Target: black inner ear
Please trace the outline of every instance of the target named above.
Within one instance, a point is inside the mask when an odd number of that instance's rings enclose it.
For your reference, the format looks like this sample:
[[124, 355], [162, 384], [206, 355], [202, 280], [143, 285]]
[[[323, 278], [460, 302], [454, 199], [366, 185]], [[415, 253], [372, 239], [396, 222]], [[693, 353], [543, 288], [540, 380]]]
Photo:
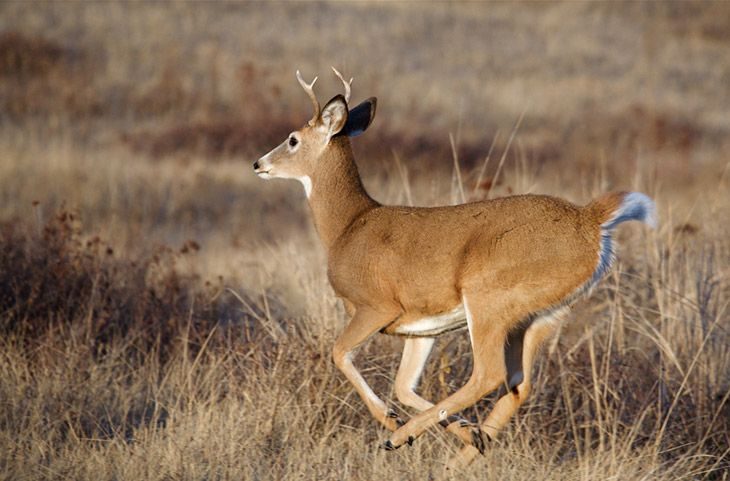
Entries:
[[363, 133], [368, 128], [374, 117], [376, 105], [376, 98], [370, 98], [350, 110], [348, 115], [348, 119], [341, 133], [349, 136], [350, 137], [354, 137]]

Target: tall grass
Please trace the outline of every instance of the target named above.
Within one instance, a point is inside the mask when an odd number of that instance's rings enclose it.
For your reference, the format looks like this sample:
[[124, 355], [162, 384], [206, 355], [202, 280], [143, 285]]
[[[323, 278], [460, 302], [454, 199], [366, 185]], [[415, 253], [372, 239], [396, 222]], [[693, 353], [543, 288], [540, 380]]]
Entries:
[[[6, 479], [40, 478], [107, 479], [373, 479], [384, 475], [416, 480], [424, 477], [526, 479], [726, 479], [728, 466], [728, 298], [727, 273], [728, 247], [723, 224], [700, 222], [706, 234], [675, 231], [667, 218], [655, 235], [633, 227], [622, 232], [620, 263], [587, 301], [582, 301], [560, 335], [538, 362], [535, 394], [481, 459], [462, 473], [443, 473], [443, 464], [459, 446], [438, 429], [419, 439], [413, 447], [386, 454], [377, 448], [386, 433], [372, 421], [355, 393], [331, 363], [328, 352], [345, 317], [328, 287], [319, 257], [302, 262], [303, 246], [264, 246], [251, 269], [266, 272], [271, 261], [296, 265], [288, 274], [302, 294], [305, 315], [288, 313], [286, 295], [204, 282], [179, 267], [196, 246], [177, 253], [167, 249], [146, 259], [120, 257], [100, 240], [84, 236], [73, 214], [64, 211], [40, 227], [35, 223], [6, 225], [2, 230], [2, 385], [2, 453]], [[463, 335], [453, 333], [438, 343], [421, 388], [427, 398], [437, 399], [456, 389], [469, 373], [469, 347]], [[356, 360], [377, 390], [393, 402], [392, 379], [398, 359], [399, 340], [376, 339], [363, 349]], [[484, 419], [493, 400], [488, 398], [467, 414]]]

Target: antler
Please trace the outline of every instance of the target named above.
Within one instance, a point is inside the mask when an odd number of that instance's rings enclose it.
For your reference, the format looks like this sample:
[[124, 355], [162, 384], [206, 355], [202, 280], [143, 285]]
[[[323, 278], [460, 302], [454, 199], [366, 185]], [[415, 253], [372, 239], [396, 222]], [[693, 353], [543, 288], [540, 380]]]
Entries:
[[338, 70], [334, 67], [332, 67], [332, 69], [335, 74], [342, 82], [344, 86], [345, 90], [345, 97], [346, 103], [349, 103], [351, 92], [351, 84], [354, 79], [352, 77], [349, 82], [345, 81], [343, 77]]
[[296, 70], [296, 76], [298, 81], [309, 97], [312, 103], [314, 110], [313, 117], [309, 121], [309, 125], [314, 125], [320, 116], [320, 106], [315, 94], [313, 90], [313, 87], [318, 78], [319, 77], [315, 77], [309, 85], [303, 79], [301, 75], [299, 70]]

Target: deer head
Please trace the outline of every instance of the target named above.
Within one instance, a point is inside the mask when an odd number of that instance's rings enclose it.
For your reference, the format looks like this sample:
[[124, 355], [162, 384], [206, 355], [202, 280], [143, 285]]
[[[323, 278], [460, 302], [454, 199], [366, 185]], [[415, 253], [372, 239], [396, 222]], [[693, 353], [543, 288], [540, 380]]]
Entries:
[[301, 181], [309, 198], [311, 191], [312, 177], [318, 166], [320, 160], [332, 149], [338, 149], [338, 144], [332, 140], [339, 136], [354, 137], [365, 131], [373, 120], [376, 108], [376, 98], [371, 97], [351, 110], [348, 109], [352, 78], [348, 83], [337, 70], [332, 69], [344, 85], [345, 95], [335, 95], [321, 110], [313, 89], [317, 78], [307, 85], [298, 70], [296, 74], [298, 81], [311, 100], [314, 111], [312, 118], [301, 128], [293, 132], [278, 146], [255, 162], [253, 166], [257, 175], [263, 179], [278, 178], [293, 178]]

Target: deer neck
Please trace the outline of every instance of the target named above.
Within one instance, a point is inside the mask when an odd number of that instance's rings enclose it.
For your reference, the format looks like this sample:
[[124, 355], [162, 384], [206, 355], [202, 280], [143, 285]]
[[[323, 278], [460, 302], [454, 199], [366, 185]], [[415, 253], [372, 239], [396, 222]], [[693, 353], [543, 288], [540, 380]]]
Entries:
[[309, 203], [313, 216], [316, 229], [328, 252], [336, 241], [357, 217], [378, 205], [367, 193], [364, 188], [355, 163], [349, 139], [345, 136], [341, 136], [331, 139], [331, 144], [318, 160], [316, 169], [311, 179], [312, 185]]

